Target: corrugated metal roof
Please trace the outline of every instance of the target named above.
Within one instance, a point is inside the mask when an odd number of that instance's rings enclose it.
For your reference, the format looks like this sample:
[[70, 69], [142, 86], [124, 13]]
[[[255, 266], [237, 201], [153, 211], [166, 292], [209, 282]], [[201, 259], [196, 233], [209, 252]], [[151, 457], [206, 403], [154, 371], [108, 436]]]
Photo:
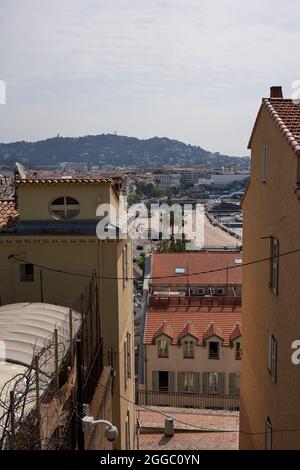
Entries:
[[[11, 304], [0, 307], [0, 341], [4, 341], [6, 352], [5, 361], [26, 366], [30, 366], [33, 356], [35, 350], [43, 347], [47, 341], [52, 338], [55, 329], [59, 329], [59, 342], [65, 342], [69, 340], [69, 308], [50, 304], [40, 303], [19, 303], [15, 304]], [[73, 311], [73, 333], [76, 334], [80, 325], [80, 314]]]

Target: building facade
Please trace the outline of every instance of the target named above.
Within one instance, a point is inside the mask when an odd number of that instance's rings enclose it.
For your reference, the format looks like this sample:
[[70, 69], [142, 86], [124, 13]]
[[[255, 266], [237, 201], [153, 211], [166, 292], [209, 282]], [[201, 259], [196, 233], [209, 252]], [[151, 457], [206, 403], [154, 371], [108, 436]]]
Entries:
[[289, 99], [283, 99], [280, 87], [271, 88], [271, 97], [263, 100], [254, 127], [249, 146], [251, 150], [251, 178], [243, 201], [244, 227], [243, 259], [245, 263], [270, 257], [270, 260], [243, 267], [243, 354], [241, 392], [240, 449], [300, 449], [300, 414], [299, 410], [300, 392], [300, 367], [292, 359], [294, 341], [299, 339], [300, 323], [299, 312], [300, 296], [299, 292], [300, 252], [295, 252], [285, 256], [278, 256], [290, 251], [299, 249], [300, 231], [300, 203], [299, 198], [300, 164], [300, 105]]
[[132, 266], [131, 243], [127, 240], [100, 240], [96, 235], [96, 225], [99, 220], [96, 216], [96, 210], [100, 203], [108, 203], [117, 208], [119, 203], [120, 179], [80, 179], [30, 178], [22, 173], [16, 175], [15, 199], [0, 201], [0, 293], [2, 305], [19, 302], [40, 302], [71, 306], [74, 300], [86, 287], [93, 272], [97, 275], [102, 326], [103, 342], [104, 366], [110, 366], [113, 371], [112, 381], [113, 383], [112, 420], [119, 430], [119, 437], [115, 444], [118, 449], [135, 448], [134, 392], [133, 315]]
[[[146, 321], [144, 339], [144, 390], [148, 391], [148, 403], [155, 404], [171, 405], [172, 394], [177, 394], [177, 406], [193, 406], [197, 408], [197, 394], [208, 396], [203, 407], [232, 408], [238, 408], [238, 399], [240, 391], [241, 351], [241, 307], [185, 307], [171, 306], [167, 308], [163, 306], [148, 309]], [[237, 397], [236, 401], [230, 403], [220, 400], [214, 400], [215, 396], [219, 397], [224, 395]]]
[[163, 404], [167, 406], [191, 406], [197, 408], [216, 408], [235, 409], [239, 407], [240, 376], [241, 368], [241, 327], [242, 323], [241, 302], [241, 253], [214, 253], [198, 252], [196, 253], [180, 253], [154, 254], [148, 262], [149, 273], [144, 284], [147, 307], [142, 349], [143, 373], [139, 381], [139, 396], [148, 404]]

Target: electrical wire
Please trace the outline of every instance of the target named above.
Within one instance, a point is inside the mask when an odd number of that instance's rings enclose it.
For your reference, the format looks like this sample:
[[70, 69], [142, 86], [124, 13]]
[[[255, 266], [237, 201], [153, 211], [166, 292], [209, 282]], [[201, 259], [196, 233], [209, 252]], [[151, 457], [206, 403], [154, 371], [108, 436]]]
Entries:
[[[284, 252], [277, 255], [258, 259], [244, 263], [226, 266], [210, 270], [195, 272], [189, 272], [185, 274], [173, 274], [161, 276], [150, 276], [149, 280], [165, 279], [186, 277], [189, 278], [192, 276], [201, 275], [220, 272], [249, 266], [261, 263], [297, 253], [300, 252], [300, 248]], [[72, 276], [91, 279], [93, 275], [78, 273], [64, 270], [36, 263], [29, 260], [22, 259], [14, 255], [10, 255], [8, 259], [15, 259], [15, 260], [23, 263], [25, 262], [34, 266], [37, 268], [42, 269], [49, 271]], [[138, 278], [132, 277], [94, 276], [95, 279], [112, 280], [135, 280]], [[146, 279], [144, 275], [141, 279], [142, 280]]]

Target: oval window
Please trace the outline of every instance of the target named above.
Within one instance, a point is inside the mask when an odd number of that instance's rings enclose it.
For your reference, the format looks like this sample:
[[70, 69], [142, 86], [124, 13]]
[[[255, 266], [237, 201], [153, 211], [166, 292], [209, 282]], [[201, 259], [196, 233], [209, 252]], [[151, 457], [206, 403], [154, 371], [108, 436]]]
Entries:
[[60, 197], [54, 200], [50, 205], [49, 209], [51, 214], [57, 219], [72, 219], [78, 216], [80, 211], [80, 207], [79, 202], [75, 199], [71, 197], [67, 196], [68, 197]]

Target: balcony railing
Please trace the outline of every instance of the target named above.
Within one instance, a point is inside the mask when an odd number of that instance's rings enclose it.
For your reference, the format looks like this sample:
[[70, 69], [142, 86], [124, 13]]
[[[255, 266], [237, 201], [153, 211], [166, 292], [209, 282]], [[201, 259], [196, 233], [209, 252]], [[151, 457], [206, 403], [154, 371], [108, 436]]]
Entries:
[[156, 295], [156, 296], [151, 295], [150, 300], [150, 306], [153, 307], [181, 306], [201, 306], [210, 308], [213, 307], [230, 307], [234, 308], [240, 306], [241, 306], [241, 297], [227, 296], [212, 296], [208, 297], [204, 296], [183, 296], [173, 297], [164, 295], [160, 296]]
[[215, 393], [202, 394], [190, 392], [185, 393], [179, 392], [156, 391], [142, 390], [137, 390], [136, 395], [136, 404], [146, 406], [161, 406], [179, 408], [217, 409], [224, 410], [239, 410], [239, 395], [222, 395]]
[[215, 352], [209, 351], [209, 359], [219, 360], [220, 358], [220, 354], [219, 352]]

